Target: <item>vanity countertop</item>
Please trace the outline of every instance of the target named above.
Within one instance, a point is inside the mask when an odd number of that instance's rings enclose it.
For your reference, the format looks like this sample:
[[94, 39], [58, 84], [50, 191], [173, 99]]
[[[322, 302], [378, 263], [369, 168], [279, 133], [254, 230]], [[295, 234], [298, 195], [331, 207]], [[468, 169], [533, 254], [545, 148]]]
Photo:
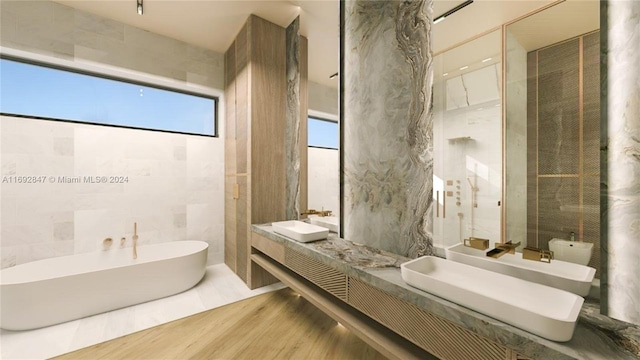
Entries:
[[330, 233], [328, 239], [309, 243], [300, 243], [275, 233], [270, 225], [252, 225], [252, 231], [312, 258], [348, 275], [422, 308], [476, 333], [534, 359], [640, 359], [640, 327], [601, 315], [597, 303], [586, 301], [582, 308], [572, 340], [564, 343], [550, 341], [423, 291], [409, 286], [401, 278], [400, 265], [411, 259], [339, 238], [335, 233]]

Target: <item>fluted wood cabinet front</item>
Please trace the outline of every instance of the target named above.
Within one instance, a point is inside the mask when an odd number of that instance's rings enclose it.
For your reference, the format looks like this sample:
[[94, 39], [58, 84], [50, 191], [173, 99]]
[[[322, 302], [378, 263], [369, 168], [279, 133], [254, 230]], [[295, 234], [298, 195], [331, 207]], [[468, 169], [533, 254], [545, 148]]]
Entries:
[[264, 223], [285, 220], [286, 193], [285, 188], [285, 153], [286, 119], [285, 29], [252, 14], [243, 27], [234, 42], [225, 54], [225, 104], [226, 108], [225, 163], [225, 263], [252, 288], [263, 286], [278, 281], [268, 273], [250, 263], [251, 250], [249, 226], [253, 223]]

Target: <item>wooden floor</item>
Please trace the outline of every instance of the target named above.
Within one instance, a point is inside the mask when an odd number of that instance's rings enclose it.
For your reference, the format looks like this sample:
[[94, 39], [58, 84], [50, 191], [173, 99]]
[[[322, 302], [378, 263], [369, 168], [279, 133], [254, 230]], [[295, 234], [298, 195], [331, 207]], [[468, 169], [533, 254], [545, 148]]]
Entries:
[[119, 359], [288, 359], [385, 359], [382, 355], [288, 288], [255, 297], [208, 311], [60, 356], [54, 359]]

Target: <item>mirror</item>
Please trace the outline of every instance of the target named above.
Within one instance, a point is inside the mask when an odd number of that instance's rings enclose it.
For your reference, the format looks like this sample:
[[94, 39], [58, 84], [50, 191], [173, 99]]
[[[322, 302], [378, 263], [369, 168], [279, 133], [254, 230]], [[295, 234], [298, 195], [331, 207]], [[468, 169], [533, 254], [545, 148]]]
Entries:
[[587, 1], [566, 1], [513, 23], [505, 27], [506, 70], [505, 113], [505, 215], [504, 219], [506, 239], [542, 249], [549, 249], [549, 241], [555, 238], [595, 243], [589, 266], [600, 269], [599, 254], [600, 222], [599, 198], [600, 166], [599, 160], [600, 124], [599, 3]]
[[492, 243], [500, 240], [500, 224], [501, 216], [499, 204], [502, 194], [502, 145], [500, 140], [502, 124], [501, 91], [501, 75], [502, 71], [501, 54], [502, 42], [500, 29], [485, 35], [440, 54], [434, 57], [433, 112], [434, 164], [433, 209], [434, 223], [433, 227], [434, 245], [443, 248], [463, 242], [464, 238], [475, 237], [490, 239]]
[[[328, 113], [322, 113], [310, 108], [308, 119], [308, 208], [320, 211], [330, 211], [335, 223], [340, 215], [340, 205], [339, 198], [340, 194], [339, 165], [339, 125], [337, 120], [338, 116]], [[329, 93], [335, 93], [335, 103], [339, 101], [337, 91], [327, 87], [325, 91]]]

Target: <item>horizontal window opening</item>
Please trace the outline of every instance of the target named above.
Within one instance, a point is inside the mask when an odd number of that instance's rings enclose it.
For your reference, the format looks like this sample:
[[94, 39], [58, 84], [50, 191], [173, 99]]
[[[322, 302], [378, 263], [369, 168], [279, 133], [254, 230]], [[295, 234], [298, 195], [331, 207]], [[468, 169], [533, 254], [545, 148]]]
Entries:
[[314, 147], [332, 149], [338, 149], [339, 137], [339, 128], [337, 122], [313, 117], [308, 117], [308, 147]]
[[5, 115], [65, 121], [130, 128], [211, 136], [217, 136], [217, 98], [169, 89], [122, 79], [90, 74], [38, 64], [29, 63], [3, 57], [0, 61], [0, 112]]

